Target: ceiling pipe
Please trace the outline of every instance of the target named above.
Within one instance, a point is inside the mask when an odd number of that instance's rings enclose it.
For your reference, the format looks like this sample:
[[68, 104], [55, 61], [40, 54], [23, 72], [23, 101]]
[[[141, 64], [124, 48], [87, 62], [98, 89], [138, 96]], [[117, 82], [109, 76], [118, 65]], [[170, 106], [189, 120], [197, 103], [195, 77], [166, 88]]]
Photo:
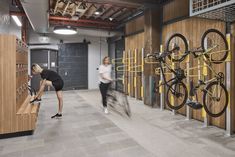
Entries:
[[108, 26], [100, 25], [96, 25], [89, 23], [81, 23], [74, 21], [75, 22], [69, 21], [71, 22], [67, 21], [55, 21], [51, 20], [50, 23], [50, 24], [55, 26], [59, 25], [57, 26], [66, 25], [77, 27], [86, 28], [95, 28], [109, 30], [113, 30], [114, 28], [114, 26]]
[[107, 26], [116, 26], [117, 24], [113, 22], [104, 21], [92, 20], [82, 19], [74, 20], [69, 18], [63, 17], [53, 16], [49, 16], [49, 20], [52, 21], [50, 20], [59, 21], [65, 21], [69, 22], [84, 23], [97, 24]]

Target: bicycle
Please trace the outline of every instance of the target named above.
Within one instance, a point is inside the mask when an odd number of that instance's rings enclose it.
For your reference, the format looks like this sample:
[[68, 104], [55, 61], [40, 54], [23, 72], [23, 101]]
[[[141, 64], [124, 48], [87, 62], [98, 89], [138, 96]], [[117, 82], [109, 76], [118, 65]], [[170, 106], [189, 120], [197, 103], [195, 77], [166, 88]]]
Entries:
[[[159, 53], [149, 54], [144, 58], [149, 58], [147, 59], [153, 58], [158, 62], [159, 62], [160, 67], [159, 69], [162, 74], [163, 78], [163, 83], [155, 87], [154, 88], [156, 92], [160, 87], [161, 86], [166, 85], [167, 87], [167, 92], [166, 102], [168, 106], [172, 109], [177, 110], [183, 107], [187, 100], [188, 96], [188, 92], [186, 86], [183, 81], [186, 77], [183, 69], [179, 68], [173, 69], [165, 60], [165, 58], [169, 56], [176, 51], [179, 51], [180, 48], [179, 47], [175, 47], [173, 50], [164, 52], [159, 55]], [[164, 71], [163, 65], [165, 65], [168, 70], [173, 74], [174, 74], [174, 77], [167, 81], [166, 78]], [[170, 103], [173, 99], [176, 100], [174, 104]], [[169, 95], [171, 95], [171, 96], [167, 96]]]
[[[108, 90], [107, 95], [107, 103], [108, 107], [109, 107], [113, 110], [117, 111], [119, 113], [123, 112], [124, 111], [127, 116], [130, 117], [131, 117], [131, 111], [127, 97], [127, 96], [124, 92], [116, 90], [113, 88], [112, 87], [113, 84], [111, 84]], [[118, 111], [122, 110], [121, 112]]]
[[[202, 52], [209, 52], [212, 54], [206, 53], [204, 53], [204, 56], [212, 61], [210, 63], [219, 64], [225, 61], [228, 55], [229, 51], [229, 49], [228, 44], [224, 35], [219, 31], [215, 29], [209, 29], [202, 35], [201, 42], [201, 47], [197, 48], [197, 50], [201, 49]], [[174, 58], [173, 58], [170, 56], [168, 56], [169, 59], [174, 62], [181, 62], [186, 58], [189, 53], [186, 53], [189, 51], [188, 44], [187, 40], [186, 39], [182, 34], [176, 33], [177, 34], [173, 34], [167, 41], [166, 46], [166, 50], [169, 51], [174, 48], [174, 45], [179, 46], [181, 46], [180, 47], [184, 54], [179, 55]]]
[[[197, 85], [194, 88], [192, 82], [190, 82], [190, 96], [196, 96], [196, 101], [193, 100], [189, 98], [185, 104], [195, 109], [199, 109], [204, 108], [207, 114], [213, 117], [218, 117], [222, 115], [225, 111], [228, 105], [228, 92], [223, 82], [224, 82], [224, 74], [221, 72], [217, 73], [212, 67], [212, 63], [217, 63], [215, 64], [222, 63], [227, 57], [228, 53], [227, 46], [227, 42], [225, 41], [225, 37], [220, 33], [221, 38], [226, 42], [224, 43], [226, 51], [224, 50], [222, 51], [226, 52], [223, 56], [223, 57], [217, 60], [211, 59], [210, 58], [208, 54], [209, 54], [218, 47], [222, 47], [215, 44], [216, 45], [211, 45], [210, 48], [206, 49], [202, 48], [197, 48], [196, 50], [186, 51], [184, 53], [178, 60], [174, 60], [175, 62], [178, 61], [180, 62], [184, 60], [189, 54], [193, 54], [194, 58], [198, 58], [203, 60], [203, 61], [210, 70], [212, 72], [213, 78], [207, 81], [199, 80]], [[199, 90], [203, 92], [203, 104], [201, 104], [198, 100], [197, 91]], [[216, 29], [216, 31], [212, 29], [213, 30], [209, 30], [209, 32], [214, 32], [218, 33]], [[184, 36], [180, 35], [181, 38], [186, 40]], [[204, 33], [203, 37], [203, 41], [206, 35]], [[220, 108], [216, 107], [220, 105]], [[169, 106], [171, 109], [171, 105]]]

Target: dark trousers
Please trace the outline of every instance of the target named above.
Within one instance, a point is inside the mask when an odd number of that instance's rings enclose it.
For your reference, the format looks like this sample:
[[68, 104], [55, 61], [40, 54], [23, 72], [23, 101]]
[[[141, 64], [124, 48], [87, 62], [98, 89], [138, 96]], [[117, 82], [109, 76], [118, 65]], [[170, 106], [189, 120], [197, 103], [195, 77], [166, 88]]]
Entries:
[[106, 101], [107, 93], [108, 89], [110, 85], [110, 83], [103, 83], [101, 82], [99, 86], [100, 91], [101, 93], [102, 99], [103, 107], [107, 107], [107, 99]]

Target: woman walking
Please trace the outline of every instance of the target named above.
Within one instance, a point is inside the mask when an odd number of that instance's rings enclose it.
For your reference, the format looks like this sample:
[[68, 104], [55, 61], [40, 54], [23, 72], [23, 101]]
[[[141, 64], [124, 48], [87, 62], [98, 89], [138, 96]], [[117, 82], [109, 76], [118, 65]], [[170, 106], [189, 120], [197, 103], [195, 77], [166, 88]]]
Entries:
[[107, 92], [110, 85], [112, 81], [111, 76], [111, 72], [112, 68], [110, 62], [110, 60], [108, 56], [107, 56], [103, 58], [103, 63], [104, 64], [100, 65], [99, 70], [99, 83], [100, 81], [99, 88], [101, 93], [103, 106], [104, 108], [104, 113], [107, 114], [108, 114], [107, 103], [106, 96], [107, 98]]

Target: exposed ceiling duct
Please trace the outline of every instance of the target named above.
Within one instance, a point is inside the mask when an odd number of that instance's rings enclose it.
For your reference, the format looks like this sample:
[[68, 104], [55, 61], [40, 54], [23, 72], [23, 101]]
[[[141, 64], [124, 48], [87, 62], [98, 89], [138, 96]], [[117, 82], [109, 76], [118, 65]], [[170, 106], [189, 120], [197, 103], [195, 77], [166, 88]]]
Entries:
[[49, 24], [48, 19], [48, 13], [49, 5], [48, 0], [20, 0], [24, 10], [29, 20], [34, 31], [40, 33], [47, 33], [48, 28]]

